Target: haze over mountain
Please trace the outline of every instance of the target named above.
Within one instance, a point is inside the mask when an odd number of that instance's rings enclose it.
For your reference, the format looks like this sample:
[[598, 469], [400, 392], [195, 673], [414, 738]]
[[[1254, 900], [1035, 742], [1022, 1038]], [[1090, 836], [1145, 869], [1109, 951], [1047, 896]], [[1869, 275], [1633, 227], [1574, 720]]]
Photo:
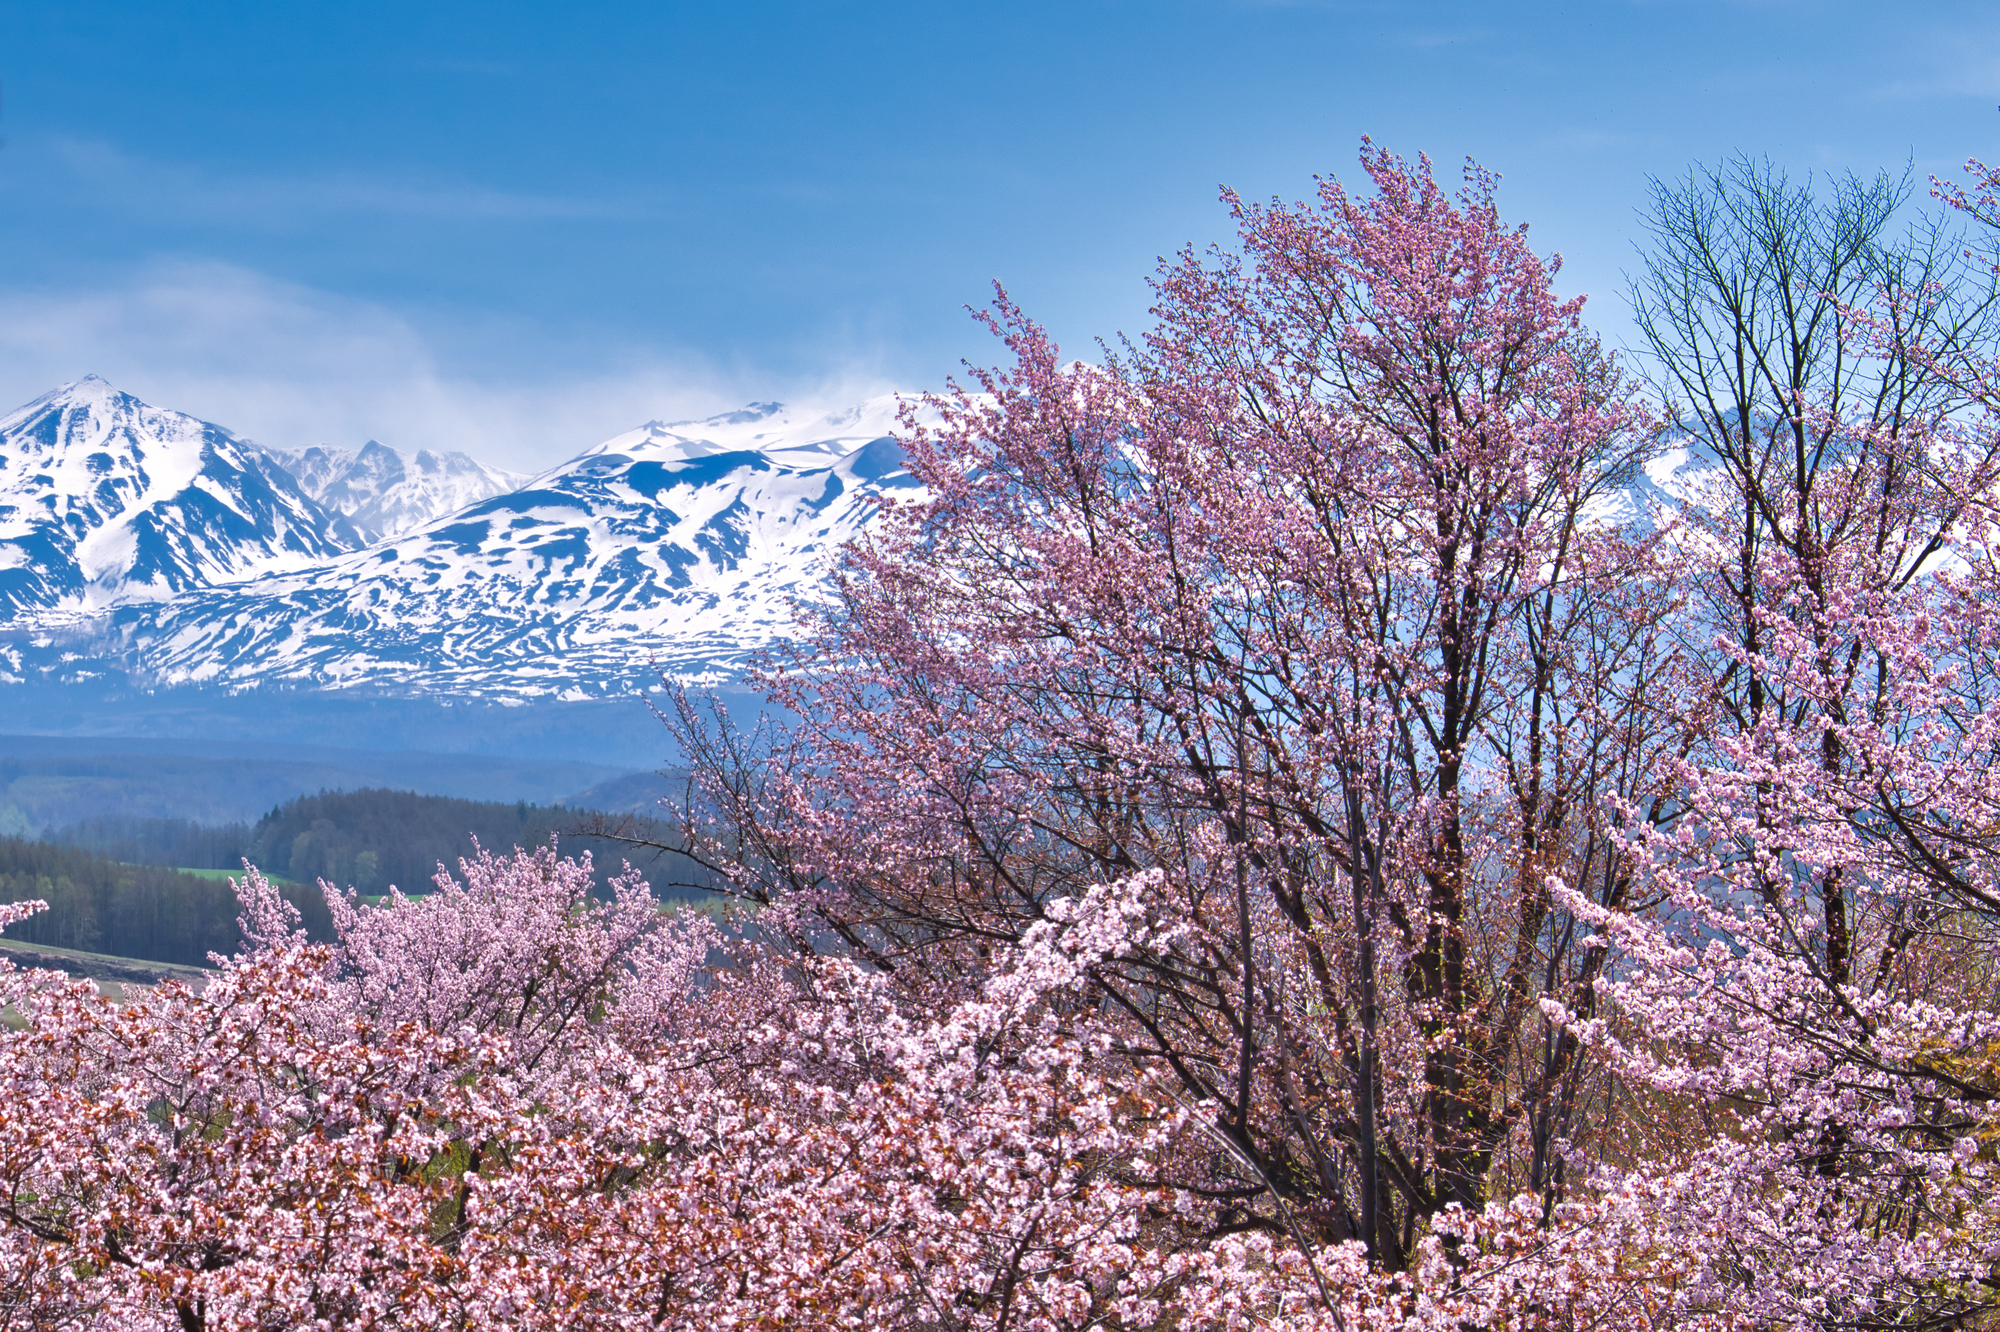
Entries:
[[296, 450], [266, 449], [313, 499], [347, 518], [368, 543], [411, 530], [426, 521], [520, 486], [528, 477], [484, 465], [462, 452], [435, 453], [421, 449], [409, 455], [371, 439], [357, 451], [322, 445]]

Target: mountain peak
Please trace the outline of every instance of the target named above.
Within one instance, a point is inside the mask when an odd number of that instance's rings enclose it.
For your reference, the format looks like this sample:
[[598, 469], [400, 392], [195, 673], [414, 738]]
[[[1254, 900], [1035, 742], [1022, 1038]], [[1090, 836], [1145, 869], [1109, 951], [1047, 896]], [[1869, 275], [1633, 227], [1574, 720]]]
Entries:
[[100, 402], [121, 399], [125, 399], [141, 406], [148, 406], [132, 395], [121, 390], [99, 375], [89, 373], [76, 380], [62, 386], [45, 396], [45, 400], [61, 400], [75, 402]]
[[89, 374], [0, 419], [0, 619], [52, 609], [90, 609], [128, 601], [154, 599], [339, 555], [356, 544], [351, 529], [306, 497], [283, 473], [267, 473], [248, 446], [230, 432], [186, 414], [153, 407]]
[[19, 421], [33, 417], [51, 408], [81, 408], [96, 409], [102, 405], [114, 403], [144, 410], [147, 405], [94, 374], [87, 374], [80, 378], [58, 386], [0, 419], [0, 432], [6, 432]]

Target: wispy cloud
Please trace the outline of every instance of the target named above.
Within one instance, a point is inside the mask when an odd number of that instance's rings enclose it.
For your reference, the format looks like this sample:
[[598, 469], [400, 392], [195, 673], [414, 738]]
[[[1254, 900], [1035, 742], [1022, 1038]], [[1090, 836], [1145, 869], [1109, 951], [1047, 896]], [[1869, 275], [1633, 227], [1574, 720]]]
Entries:
[[[90, 372], [158, 405], [189, 412], [271, 445], [358, 444], [371, 437], [399, 447], [460, 449], [505, 468], [535, 471], [646, 420], [698, 418], [756, 399], [778, 398], [805, 405], [839, 407], [893, 386], [865, 365], [838, 367], [815, 379], [783, 382], [678, 349], [618, 346], [606, 338], [590, 349], [566, 340], [559, 359], [533, 327], [428, 330], [388, 307], [326, 293], [219, 262], [154, 265], [125, 282], [87, 290], [0, 293], [0, 411]], [[539, 339], [555, 368], [535, 369]], [[505, 346], [505, 356], [480, 354]]]
[[90, 192], [106, 204], [182, 221], [226, 221], [241, 225], [323, 222], [329, 214], [464, 220], [635, 218], [657, 213], [658, 202], [637, 197], [597, 198], [506, 190], [464, 181], [422, 181], [348, 172], [238, 174], [135, 155], [102, 141], [55, 136], [25, 141], [17, 147], [29, 171], [48, 172]]
[[1949, 40], [1912, 44], [1917, 48], [1914, 58], [1904, 63], [1904, 76], [1876, 84], [1866, 90], [1876, 99], [1888, 101], [1908, 101], [1978, 97], [2000, 106], [2000, 38], [1989, 33], [1959, 33]]

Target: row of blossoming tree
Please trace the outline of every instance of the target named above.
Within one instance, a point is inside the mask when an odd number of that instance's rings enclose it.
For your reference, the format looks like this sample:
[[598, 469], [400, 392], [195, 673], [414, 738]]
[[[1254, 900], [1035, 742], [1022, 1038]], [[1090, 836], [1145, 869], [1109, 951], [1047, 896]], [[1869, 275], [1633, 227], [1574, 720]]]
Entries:
[[[244, 946], [198, 992], [172, 984], [118, 1005], [48, 972], [0, 972], [0, 1326], [68, 1329], [555, 1328], [1299, 1329], [1956, 1327], [1988, 1324], [2000, 1298], [2000, 708], [2000, 434], [1990, 416], [1994, 281], [1942, 221], [1892, 233], [1909, 191], [1850, 179], [1823, 201], [1753, 162], [1657, 187], [1650, 266], [1633, 294], [1654, 391], [1598, 346], [1476, 168], [1454, 196], [1416, 165], [1364, 147], [1365, 197], [1327, 180], [1311, 205], [1233, 205], [1241, 244], [1163, 265], [1151, 334], [1072, 362], [1002, 295], [988, 320], [1011, 354], [904, 439], [924, 491], [853, 552], [816, 640], [766, 677], [779, 718], [743, 732], [682, 696], [668, 719], [696, 777], [685, 846], [744, 907], [731, 919], [663, 912], [635, 875], [593, 899], [588, 871], [547, 851], [469, 860], [435, 892], [371, 907], [328, 889], [337, 942], [317, 945], [254, 872], [242, 885]], [[1954, 215], [1991, 220], [1994, 179], [1980, 169]]]

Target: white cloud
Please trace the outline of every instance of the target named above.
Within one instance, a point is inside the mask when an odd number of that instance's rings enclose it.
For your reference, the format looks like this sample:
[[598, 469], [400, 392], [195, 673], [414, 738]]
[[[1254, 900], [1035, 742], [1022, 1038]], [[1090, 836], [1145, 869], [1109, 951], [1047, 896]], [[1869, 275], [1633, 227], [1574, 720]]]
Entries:
[[293, 447], [322, 442], [354, 446], [372, 437], [397, 447], [459, 449], [504, 468], [535, 471], [647, 420], [702, 417], [756, 399], [778, 398], [804, 406], [839, 407], [894, 387], [867, 366], [837, 367], [818, 379], [781, 381], [673, 348], [620, 346], [606, 336], [594, 346], [556, 345], [532, 324], [425, 329], [391, 308], [277, 280], [240, 267], [210, 261], [156, 264], [127, 280], [86, 290], [0, 292], [0, 411], [90, 372], [156, 405], [185, 411], [271, 445]]

